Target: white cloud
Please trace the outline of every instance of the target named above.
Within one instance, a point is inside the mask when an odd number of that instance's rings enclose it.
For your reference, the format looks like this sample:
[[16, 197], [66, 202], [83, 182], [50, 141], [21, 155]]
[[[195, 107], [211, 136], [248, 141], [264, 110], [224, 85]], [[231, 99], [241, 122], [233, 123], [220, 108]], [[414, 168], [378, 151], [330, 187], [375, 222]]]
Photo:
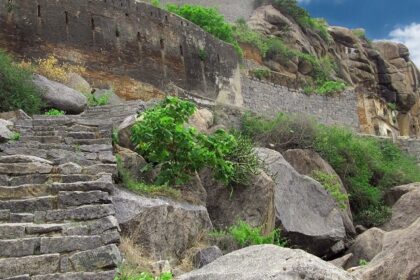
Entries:
[[420, 69], [420, 23], [412, 23], [412, 24], [402, 27], [397, 28], [391, 31], [389, 35], [391, 40], [403, 43], [410, 49], [411, 58]]

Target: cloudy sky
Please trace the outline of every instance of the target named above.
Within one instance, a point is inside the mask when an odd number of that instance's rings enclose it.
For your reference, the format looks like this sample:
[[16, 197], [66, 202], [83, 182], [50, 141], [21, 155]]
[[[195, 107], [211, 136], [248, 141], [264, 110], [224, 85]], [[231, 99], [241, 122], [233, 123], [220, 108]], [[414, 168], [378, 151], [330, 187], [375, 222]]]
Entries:
[[331, 25], [336, 25], [345, 26], [351, 28], [364, 28], [369, 38], [377, 40], [380, 39], [390, 39], [404, 43], [409, 47], [412, 58], [420, 69], [420, 0], [297, 0], [315, 17], [325, 17]]

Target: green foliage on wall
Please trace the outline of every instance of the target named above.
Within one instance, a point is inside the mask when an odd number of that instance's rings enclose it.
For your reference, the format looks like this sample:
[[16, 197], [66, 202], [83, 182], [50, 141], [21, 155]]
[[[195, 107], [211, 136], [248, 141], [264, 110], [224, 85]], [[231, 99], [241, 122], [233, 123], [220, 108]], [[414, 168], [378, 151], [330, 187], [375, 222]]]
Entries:
[[356, 221], [368, 226], [376, 226], [382, 224], [389, 216], [389, 210], [382, 200], [384, 192], [391, 187], [420, 181], [420, 169], [413, 158], [403, 152], [392, 142], [369, 137], [358, 136], [345, 128], [324, 126], [302, 117], [290, 116], [280, 114], [273, 120], [255, 117], [247, 113], [244, 118], [243, 125], [243, 131], [263, 146], [272, 147], [280, 151], [296, 148], [311, 149], [319, 153], [324, 159], [328, 161], [341, 178], [350, 196], [350, 202], [352, 210], [355, 214]]
[[15, 64], [10, 56], [5, 51], [1, 50], [0, 51], [0, 112], [16, 110], [17, 109], [21, 109], [30, 114], [40, 113], [41, 101], [39, 89], [32, 83], [32, 73], [28, 70], [22, 68]]
[[208, 8], [198, 5], [193, 5], [187, 4], [183, 5], [167, 4], [167, 10], [180, 16], [196, 24], [209, 33], [213, 35], [221, 40], [233, 45], [236, 50], [241, 57], [242, 55], [242, 50], [234, 36], [233, 31], [232, 25], [226, 21], [223, 15], [215, 8]]

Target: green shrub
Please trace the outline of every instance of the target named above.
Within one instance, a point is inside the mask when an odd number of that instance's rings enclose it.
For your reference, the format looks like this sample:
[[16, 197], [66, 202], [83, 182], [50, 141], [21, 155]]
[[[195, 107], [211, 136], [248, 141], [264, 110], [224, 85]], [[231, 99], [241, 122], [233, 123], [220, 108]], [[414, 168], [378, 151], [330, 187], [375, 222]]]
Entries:
[[194, 128], [185, 125], [196, 110], [195, 104], [175, 97], [168, 97], [156, 106], [146, 111], [132, 128], [132, 141], [137, 148], [138, 152], [144, 156], [147, 161], [153, 165], [161, 165], [161, 171], [157, 178], [156, 184], [161, 185], [167, 184], [174, 185], [184, 184], [198, 171], [207, 166], [214, 170], [216, 178], [226, 184], [245, 181], [252, 174], [243, 174], [247, 172], [257, 173], [255, 165], [256, 157], [254, 153], [248, 153], [246, 157], [234, 154], [238, 152], [247, 153], [250, 149], [247, 142], [235, 135], [230, 134], [223, 130], [218, 130], [212, 136], [197, 132]]
[[320, 171], [313, 171], [310, 176], [317, 181], [322, 184], [326, 191], [334, 198], [341, 209], [346, 209], [347, 207], [348, 195], [342, 192], [340, 183], [338, 179], [336, 176]]
[[359, 262], [359, 266], [365, 266], [369, 264], [369, 262], [368, 261], [364, 259], [360, 259]]
[[341, 178], [349, 194], [350, 205], [355, 214], [355, 221], [368, 226], [382, 224], [389, 216], [389, 210], [382, 201], [383, 194], [389, 187], [420, 181], [420, 170], [414, 159], [400, 150], [396, 145], [389, 141], [380, 140], [375, 138], [359, 136], [344, 128], [319, 125], [312, 121], [299, 117], [280, 114], [274, 121], [246, 114], [243, 121], [243, 131], [263, 146], [272, 147], [280, 151], [296, 148], [309, 149], [315, 150], [331, 165]]
[[319, 85], [315, 90], [316, 93], [322, 95], [328, 95], [341, 92], [346, 89], [346, 84], [343, 82], [338, 81], [334, 81], [328, 80], [330, 81], [325, 81], [320, 83]]
[[173, 275], [170, 273], [164, 273], [159, 276], [157, 276], [155, 277], [148, 273], [144, 272], [137, 275], [129, 274], [123, 273], [125, 272], [121, 272], [113, 279], [116, 280], [171, 280], [173, 279]]
[[40, 113], [41, 101], [39, 89], [34, 84], [32, 81], [32, 74], [29, 70], [21, 68], [13, 62], [11, 57], [2, 50], [0, 50], [0, 112], [5, 111], [10, 111], [18, 109], [21, 109], [27, 113], [32, 114]]
[[21, 137], [20, 133], [16, 132], [13, 132], [11, 137], [10, 140], [13, 141], [19, 141]]
[[52, 108], [54, 109], [51, 109], [48, 111], [44, 113], [44, 115], [49, 116], [61, 116], [65, 115], [65, 112], [61, 110], [56, 109]]
[[258, 49], [262, 57], [265, 57], [269, 48], [268, 43], [268, 38], [261, 33], [251, 30], [244, 20], [240, 20], [236, 22], [236, 23], [233, 27], [234, 32], [234, 36], [236, 37], [239, 42], [244, 43], [250, 44]]
[[353, 29], [352, 32], [354, 35], [361, 39], [366, 39], [366, 34], [364, 29], [359, 28], [357, 29]]
[[88, 105], [89, 107], [93, 107], [104, 106], [109, 104], [110, 97], [112, 94], [112, 90], [109, 91], [98, 97], [95, 97], [94, 94], [87, 94], [86, 96], [88, 100]]
[[323, 39], [327, 42], [331, 42], [332, 40], [331, 36], [328, 31], [328, 25], [325, 19], [317, 19], [311, 18], [308, 12], [304, 9], [299, 6], [297, 0], [273, 0], [273, 3], [276, 8], [288, 15], [292, 17], [302, 28], [306, 28], [311, 29], [317, 32], [321, 37]]
[[265, 79], [269, 77], [270, 77], [270, 70], [268, 69], [263, 68], [259, 68], [251, 71], [251, 73], [252, 75], [260, 80]]
[[281, 247], [285, 247], [287, 245], [287, 241], [281, 237], [281, 231], [278, 229], [273, 230], [269, 235], [263, 235], [260, 227], [252, 227], [247, 223], [243, 221], [239, 221], [234, 225], [230, 227], [227, 231], [215, 231], [210, 233], [210, 236], [216, 237], [225, 236], [227, 235], [232, 237], [241, 247], [245, 247], [255, 245], [269, 244], [273, 244]]
[[397, 109], [397, 105], [394, 103], [389, 103], [387, 104], [389, 109], [393, 111], [396, 111]]
[[230, 23], [226, 22], [224, 16], [215, 8], [208, 8], [201, 6], [197, 5], [193, 5], [187, 4], [183, 5], [167, 4], [167, 10], [180, 16], [196, 24], [209, 33], [213, 35], [221, 40], [233, 45], [236, 50], [241, 57], [242, 55], [242, 51], [237, 41], [234, 36], [233, 31], [232, 25]]

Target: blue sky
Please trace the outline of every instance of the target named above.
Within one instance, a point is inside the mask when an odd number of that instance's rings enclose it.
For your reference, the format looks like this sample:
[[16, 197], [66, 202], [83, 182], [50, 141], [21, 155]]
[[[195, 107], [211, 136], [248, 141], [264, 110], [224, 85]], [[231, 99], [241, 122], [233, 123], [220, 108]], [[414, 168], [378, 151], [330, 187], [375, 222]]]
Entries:
[[375, 40], [382, 39], [389, 39], [405, 43], [409, 48], [413, 59], [420, 69], [420, 0], [298, 0], [302, 6], [308, 10], [313, 17], [321, 17], [326, 18], [331, 25], [335, 25], [344, 26], [350, 28], [364, 28], [368, 37]]

